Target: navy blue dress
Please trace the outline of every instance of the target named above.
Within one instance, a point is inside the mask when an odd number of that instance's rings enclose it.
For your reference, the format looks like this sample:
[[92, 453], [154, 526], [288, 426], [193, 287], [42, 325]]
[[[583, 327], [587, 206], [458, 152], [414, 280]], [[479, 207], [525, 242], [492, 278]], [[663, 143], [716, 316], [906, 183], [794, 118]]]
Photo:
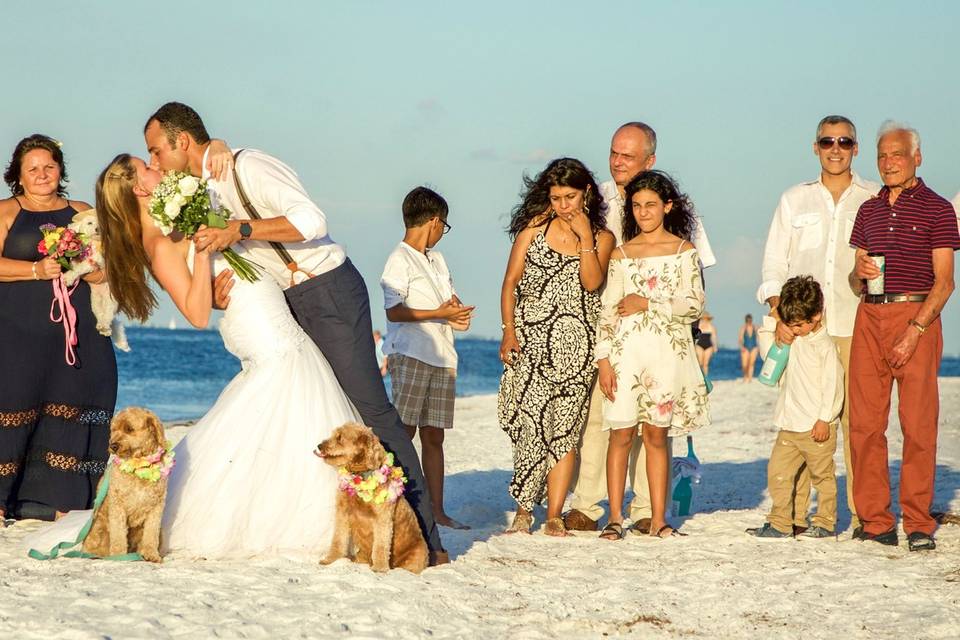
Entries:
[[[70, 298], [77, 311], [76, 365], [70, 366], [64, 360], [64, 325], [50, 321], [50, 306], [54, 294], [51, 280], [0, 282], [0, 504], [9, 516], [51, 518], [54, 510], [63, 511], [90, 508], [98, 481], [104, 471], [108, 453], [109, 429], [117, 394], [117, 366], [111, 341], [97, 332], [91, 307], [89, 285], [81, 281]], [[36, 261], [42, 257], [36, 248], [42, 237], [39, 227], [44, 223], [66, 226], [76, 212], [71, 206], [56, 211], [36, 212], [20, 209], [9, 231], [1, 255], [7, 259]]]

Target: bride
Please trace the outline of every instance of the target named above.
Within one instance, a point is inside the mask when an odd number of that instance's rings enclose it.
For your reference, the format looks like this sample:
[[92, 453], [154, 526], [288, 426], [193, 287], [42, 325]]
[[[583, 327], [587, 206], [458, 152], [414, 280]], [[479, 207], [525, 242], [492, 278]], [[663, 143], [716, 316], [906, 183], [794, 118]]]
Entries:
[[[214, 405], [176, 447], [176, 464], [170, 476], [161, 536], [163, 552], [187, 557], [226, 558], [277, 555], [319, 558], [327, 547], [332, 534], [337, 472], [313, 456], [312, 449], [338, 425], [361, 419], [339, 385], [327, 361], [290, 314], [283, 293], [271, 277], [252, 283], [237, 279], [219, 328], [226, 348], [241, 360], [242, 370], [226, 387]], [[97, 180], [96, 203], [109, 282], [120, 309], [128, 316], [144, 322], [157, 303], [146, 278], [149, 271], [192, 326], [206, 328], [212, 308], [212, 278], [227, 265], [218, 254], [195, 250], [192, 241], [176, 234], [164, 236], [147, 213], [152, 191], [163, 176], [139, 159], [122, 153], [106, 167]]]

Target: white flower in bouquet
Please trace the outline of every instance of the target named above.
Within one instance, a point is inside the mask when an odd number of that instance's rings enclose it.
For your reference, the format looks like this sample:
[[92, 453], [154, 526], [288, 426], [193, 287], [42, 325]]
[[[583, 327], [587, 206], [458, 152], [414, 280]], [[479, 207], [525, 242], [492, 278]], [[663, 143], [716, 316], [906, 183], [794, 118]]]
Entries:
[[193, 196], [199, 188], [201, 180], [191, 175], [179, 179], [178, 186], [180, 192], [185, 198]]
[[[177, 198], [170, 198], [164, 206], [164, 212], [170, 220], [175, 220], [180, 215], [181, 209], [185, 202], [179, 202]], [[164, 234], [169, 236], [169, 231]]]

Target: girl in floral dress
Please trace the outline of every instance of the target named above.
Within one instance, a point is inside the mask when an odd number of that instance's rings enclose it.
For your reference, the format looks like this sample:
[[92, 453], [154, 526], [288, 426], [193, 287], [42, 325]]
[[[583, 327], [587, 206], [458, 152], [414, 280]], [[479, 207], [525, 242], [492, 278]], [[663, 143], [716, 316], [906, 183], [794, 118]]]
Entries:
[[624, 242], [611, 256], [599, 323], [596, 352], [599, 371], [599, 383], [604, 396], [604, 429], [610, 431], [607, 459], [607, 476], [610, 518], [600, 537], [616, 541], [623, 538], [622, 511], [628, 455], [640, 424], [647, 455], [646, 464], [652, 511], [651, 534], [661, 538], [678, 533], [665, 521], [668, 474], [668, 436], [683, 435], [709, 423], [707, 389], [696, 356], [690, 325], [700, 317], [704, 306], [704, 294], [698, 254], [689, 241], [694, 224], [693, 206], [668, 175], [658, 171], [645, 171], [626, 185], [623, 225]]

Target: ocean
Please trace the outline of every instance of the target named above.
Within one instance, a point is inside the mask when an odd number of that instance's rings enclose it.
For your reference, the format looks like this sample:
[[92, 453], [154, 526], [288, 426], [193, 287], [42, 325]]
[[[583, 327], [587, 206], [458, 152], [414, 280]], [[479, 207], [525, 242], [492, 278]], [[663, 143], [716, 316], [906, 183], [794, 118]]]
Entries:
[[[239, 361], [224, 349], [218, 331], [185, 329], [177, 330], [141, 327], [127, 327], [127, 334], [131, 349], [130, 353], [117, 352], [119, 383], [117, 409], [129, 406], [144, 406], [154, 411], [165, 421], [192, 419], [203, 415], [212, 405], [229, 380], [240, 371]], [[459, 357], [457, 396], [469, 396], [496, 393], [502, 368], [498, 357], [499, 341], [465, 337], [455, 342]], [[720, 349], [712, 359], [710, 377], [714, 380], [731, 380], [740, 377], [739, 351], [731, 349]], [[941, 366], [940, 376], [960, 376], [960, 358], [944, 356]]]

